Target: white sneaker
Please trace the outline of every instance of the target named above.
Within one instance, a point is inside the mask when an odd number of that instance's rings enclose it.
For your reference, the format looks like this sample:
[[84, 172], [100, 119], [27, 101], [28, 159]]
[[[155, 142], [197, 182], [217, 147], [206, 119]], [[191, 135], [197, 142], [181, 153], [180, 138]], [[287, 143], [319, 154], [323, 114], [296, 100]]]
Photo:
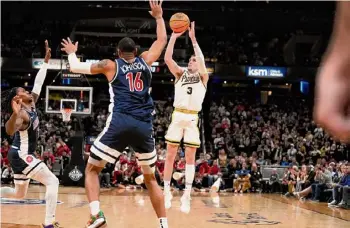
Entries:
[[345, 202], [344, 200], [340, 200], [342, 201], [338, 204], [334, 206], [339, 207], [341, 207], [347, 204]]
[[191, 199], [189, 195], [184, 194], [181, 198], [181, 205], [180, 210], [184, 213], [188, 214], [190, 211], [190, 205], [191, 207], [190, 203]]
[[301, 198], [300, 194], [298, 193], [300, 192], [293, 192], [293, 195], [299, 199]]
[[333, 202], [328, 203], [328, 206], [334, 206], [338, 203], [337, 202], [336, 200], [331, 201]]
[[173, 197], [171, 193], [172, 192], [164, 192], [164, 196], [165, 208], [167, 209], [171, 208], [172, 204], [171, 201]]

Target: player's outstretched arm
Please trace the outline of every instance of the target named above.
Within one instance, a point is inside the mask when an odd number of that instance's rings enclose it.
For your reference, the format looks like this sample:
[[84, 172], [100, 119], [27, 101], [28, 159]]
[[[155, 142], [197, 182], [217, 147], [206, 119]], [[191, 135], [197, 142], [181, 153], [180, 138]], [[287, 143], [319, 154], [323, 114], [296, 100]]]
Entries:
[[150, 67], [154, 62], [158, 60], [161, 54], [164, 49], [167, 42], [167, 37], [165, 24], [164, 20], [162, 16], [163, 15], [162, 6], [162, 0], [159, 1], [149, 0], [151, 9], [150, 14], [156, 19], [157, 27], [157, 39], [152, 45], [149, 50], [141, 54], [141, 56]]
[[11, 102], [12, 114], [10, 118], [6, 123], [5, 126], [6, 132], [9, 136], [13, 136], [15, 133], [17, 131], [21, 129], [27, 127], [23, 125], [27, 125], [25, 124], [29, 123], [29, 117], [27, 113], [21, 109], [22, 103], [22, 99], [21, 99], [17, 96], [15, 96], [10, 102]]
[[173, 60], [173, 52], [175, 43], [177, 38], [181, 36], [185, 31], [181, 33], [172, 33], [172, 35], [170, 39], [165, 53], [164, 60], [170, 71], [175, 77], [177, 79], [179, 79], [183, 73], [184, 70]]
[[105, 59], [100, 61], [96, 63], [80, 62], [80, 61], [75, 54], [78, 48], [78, 43], [77, 41], [74, 45], [68, 36], [67, 40], [63, 39], [61, 43], [63, 47], [60, 49], [68, 54], [68, 59], [70, 66], [70, 70], [75, 73], [87, 74], [92, 75], [99, 74], [103, 74], [107, 77], [108, 81], [112, 80], [115, 74], [116, 70], [116, 63], [108, 59]]
[[350, 69], [349, 71], [350, 55], [350, 2], [344, 2], [342, 1], [337, 3], [337, 9], [334, 22], [333, 33], [322, 63], [316, 81], [315, 105], [314, 110], [314, 115], [315, 121], [323, 127], [335, 137], [341, 140], [349, 142], [350, 140], [350, 120], [349, 116], [350, 92], [350, 85], [349, 81]]
[[199, 68], [198, 68], [204, 84], [207, 84], [209, 77], [206, 66], [205, 65], [205, 61], [204, 56], [200, 48], [196, 39], [195, 32], [195, 21], [191, 22], [191, 27], [188, 28], [189, 32], [189, 36], [191, 39], [193, 45], [194, 51]]
[[46, 52], [44, 62], [37, 74], [35, 78], [34, 84], [32, 92], [32, 95], [35, 103], [37, 102], [38, 98], [40, 95], [43, 83], [44, 83], [47, 74], [48, 64], [49, 66], [49, 61], [51, 57], [51, 49], [48, 44], [48, 42], [49, 41], [45, 40], [45, 48]]

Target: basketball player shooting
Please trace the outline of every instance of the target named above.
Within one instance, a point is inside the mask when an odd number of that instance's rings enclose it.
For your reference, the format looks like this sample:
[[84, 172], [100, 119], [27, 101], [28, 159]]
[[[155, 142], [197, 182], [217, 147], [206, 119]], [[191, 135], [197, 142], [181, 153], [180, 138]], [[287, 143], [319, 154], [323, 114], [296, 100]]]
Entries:
[[316, 122], [318, 123], [338, 139], [346, 142], [350, 142], [350, 77], [349, 73], [350, 59], [350, 2], [342, 1], [337, 3], [337, 10], [334, 22], [333, 34], [326, 53], [324, 57], [322, 66], [319, 72], [316, 83], [316, 89], [314, 115]]
[[173, 166], [180, 142], [182, 139], [186, 148], [185, 151], [186, 164], [185, 171], [185, 177], [186, 185], [184, 193], [181, 199], [181, 211], [188, 214], [190, 210], [190, 196], [195, 173], [195, 158], [196, 150], [200, 145], [200, 135], [198, 125], [199, 118], [198, 114], [201, 110], [206, 91], [206, 86], [208, 82], [209, 78], [205, 64], [204, 57], [195, 37], [195, 22], [192, 22], [189, 31], [189, 36], [192, 42], [195, 55], [190, 58], [187, 69], [181, 67], [172, 59], [175, 42], [177, 38], [181, 36], [184, 32], [180, 33], [173, 33], [168, 44], [165, 55], [165, 61], [169, 69], [176, 79], [175, 84], [174, 111], [172, 116], [172, 120], [165, 137], [167, 144], [167, 152], [164, 175], [164, 184], [165, 206], [168, 210], [171, 206], [172, 195], [170, 190], [170, 186], [173, 170]]
[[1, 187], [1, 197], [7, 198], [22, 199], [26, 196], [29, 184], [31, 179], [35, 180], [46, 186], [46, 193], [45, 197], [46, 203], [46, 210], [45, 221], [43, 225], [44, 228], [57, 228], [61, 226], [55, 221], [55, 214], [57, 203], [59, 182], [57, 178], [40, 159], [35, 158], [34, 154], [36, 149], [39, 132], [39, 121], [35, 106], [41, 91], [43, 84], [45, 80], [51, 52], [46, 40], [45, 45], [46, 53], [43, 65], [36, 75], [33, 89], [31, 93], [23, 88], [19, 87], [12, 88], [9, 93], [7, 100], [8, 108], [11, 115], [10, 119], [5, 124], [7, 134], [14, 137], [13, 143], [8, 154], [8, 159], [14, 172], [14, 180], [15, 188], [5, 187]]
[[164, 49], [167, 42], [166, 28], [162, 15], [162, 1], [154, 0], [150, 0], [151, 14], [156, 20], [157, 26], [157, 39], [152, 45], [149, 50], [138, 56], [135, 43], [131, 38], [126, 37], [120, 40], [118, 44], [118, 52], [119, 58], [114, 61], [106, 59], [94, 64], [79, 61], [75, 53], [78, 47], [78, 43], [73, 44], [69, 38], [62, 42], [62, 50], [67, 53], [71, 71], [77, 73], [90, 74], [104, 74], [109, 82], [109, 88], [111, 103], [109, 107], [110, 114], [107, 119], [106, 126], [94, 142], [85, 172], [85, 187], [90, 206], [91, 215], [86, 227], [91, 228], [103, 227], [106, 223], [105, 216], [100, 209], [99, 194], [99, 174], [107, 162], [114, 164], [118, 158], [127, 146], [131, 146], [136, 152], [136, 156], [144, 174], [144, 182], [148, 189], [153, 207], [159, 219], [160, 228], [168, 228], [164, 203], [164, 197], [154, 175], [155, 169], [155, 163], [157, 159], [154, 142], [152, 137], [153, 129], [152, 118], [152, 113], [154, 109], [154, 104], [149, 92], [152, 75], [150, 67], [159, 57]]

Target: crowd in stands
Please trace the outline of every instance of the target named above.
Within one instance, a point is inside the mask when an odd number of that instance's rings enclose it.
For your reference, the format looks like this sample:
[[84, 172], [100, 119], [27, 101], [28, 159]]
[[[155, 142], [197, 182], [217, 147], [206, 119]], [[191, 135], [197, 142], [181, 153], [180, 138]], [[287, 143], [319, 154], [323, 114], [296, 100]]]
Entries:
[[[222, 101], [219, 104], [213, 103], [210, 109], [210, 119], [212, 130], [212, 157], [218, 157], [221, 174], [226, 182], [226, 187], [233, 182], [235, 192], [244, 192], [250, 189], [254, 191], [257, 187], [266, 192], [283, 192], [287, 196], [309, 197], [316, 201], [328, 199], [325, 191], [335, 188], [334, 192], [350, 184], [349, 155], [349, 147], [345, 144], [337, 142], [312, 121], [311, 112], [306, 104], [302, 102], [298, 104], [284, 100], [283, 105], [262, 105], [258, 104], [250, 105], [243, 101]], [[257, 170], [259, 166], [261, 173], [265, 164], [274, 167], [267, 182]], [[343, 198], [336, 193], [333, 197], [332, 206], [338, 203], [342, 206], [346, 205], [344, 201], [340, 202], [336, 197]], [[276, 170], [285, 166], [283, 173], [279, 174]]]
[[61, 52], [57, 49], [63, 36], [69, 35], [72, 28], [72, 24], [73, 22], [65, 20], [44, 20], [29, 18], [18, 16], [14, 16], [6, 18], [6, 24], [4, 21], [3, 28], [6, 33], [1, 36], [1, 57], [22, 58], [43, 58], [45, 51], [43, 45], [44, 40], [48, 40], [50, 45], [52, 48], [52, 58], [60, 58]]
[[[233, 15], [231, 19], [221, 20], [214, 24], [207, 22], [197, 23], [197, 37], [208, 62], [215, 62], [229, 64], [250, 65], [283, 66], [292, 64], [296, 65], [318, 66], [322, 53], [327, 42], [322, 42], [328, 37], [323, 35], [323, 30], [331, 24], [324, 18], [330, 18], [332, 14], [327, 14], [313, 10], [301, 17], [302, 12], [277, 8], [269, 8], [264, 4], [265, 8], [255, 9], [250, 7], [228, 6], [217, 6], [205, 9], [211, 6], [203, 6], [203, 12], [210, 10], [216, 15]], [[43, 57], [42, 40], [49, 39], [53, 52], [53, 58], [61, 58], [60, 43], [61, 38], [71, 35], [80, 43], [79, 51], [87, 58], [93, 57], [96, 59], [116, 56], [116, 45], [121, 37], [110, 37], [94, 35], [74, 35], [75, 31], [79, 29], [79, 21], [86, 18], [83, 14], [79, 20], [79, 14], [74, 18], [64, 19], [66, 18], [47, 19], [29, 18], [33, 15], [18, 15], [8, 12], [4, 26], [5, 33], [1, 38], [1, 57], [8, 57], [27, 58], [34, 57]], [[286, 45], [292, 36], [314, 34], [324, 37], [310, 46], [322, 46], [318, 52], [315, 48], [306, 47], [302, 57], [295, 61], [286, 63], [284, 55]], [[266, 15], [273, 15], [287, 21], [286, 27], [282, 29], [275, 24], [270, 24], [269, 28], [259, 29], [258, 21], [253, 28], [245, 19], [246, 14], [264, 16], [264, 10]], [[87, 32], [105, 32], [115, 33], [116, 27], [106, 27], [93, 28], [85, 27], [82, 31]], [[154, 40], [146, 37], [134, 37], [136, 43], [142, 47], [149, 47]], [[141, 34], [155, 34], [155, 28], [140, 28]], [[180, 49], [188, 49], [192, 45], [178, 41], [176, 47]], [[231, 20], [242, 21], [242, 25], [232, 26]], [[113, 5], [116, 11], [121, 10], [125, 6]], [[265, 19], [274, 22], [277, 18], [265, 16]], [[86, 9], [106, 7], [102, 3], [101, 7], [91, 5]], [[196, 13], [193, 20], [201, 21]], [[177, 57], [177, 61], [188, 57]], [[134, 1], [129, 7], [136, 7]], [[296, 47], [296, 52], [303, 48]]]

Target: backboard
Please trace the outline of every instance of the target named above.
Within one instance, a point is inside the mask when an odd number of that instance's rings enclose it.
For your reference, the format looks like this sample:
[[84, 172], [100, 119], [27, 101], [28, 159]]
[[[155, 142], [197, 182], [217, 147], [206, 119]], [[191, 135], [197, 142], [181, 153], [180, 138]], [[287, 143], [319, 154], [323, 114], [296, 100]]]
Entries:
[[45, 109], [45, 113], [61, 114], [61, 109], [69, 108], [73, 109], [72, 114], [75, 115], [90, 115], [92, 110], [93, 87], [83, 87], [61, 86], [46, 86]]

